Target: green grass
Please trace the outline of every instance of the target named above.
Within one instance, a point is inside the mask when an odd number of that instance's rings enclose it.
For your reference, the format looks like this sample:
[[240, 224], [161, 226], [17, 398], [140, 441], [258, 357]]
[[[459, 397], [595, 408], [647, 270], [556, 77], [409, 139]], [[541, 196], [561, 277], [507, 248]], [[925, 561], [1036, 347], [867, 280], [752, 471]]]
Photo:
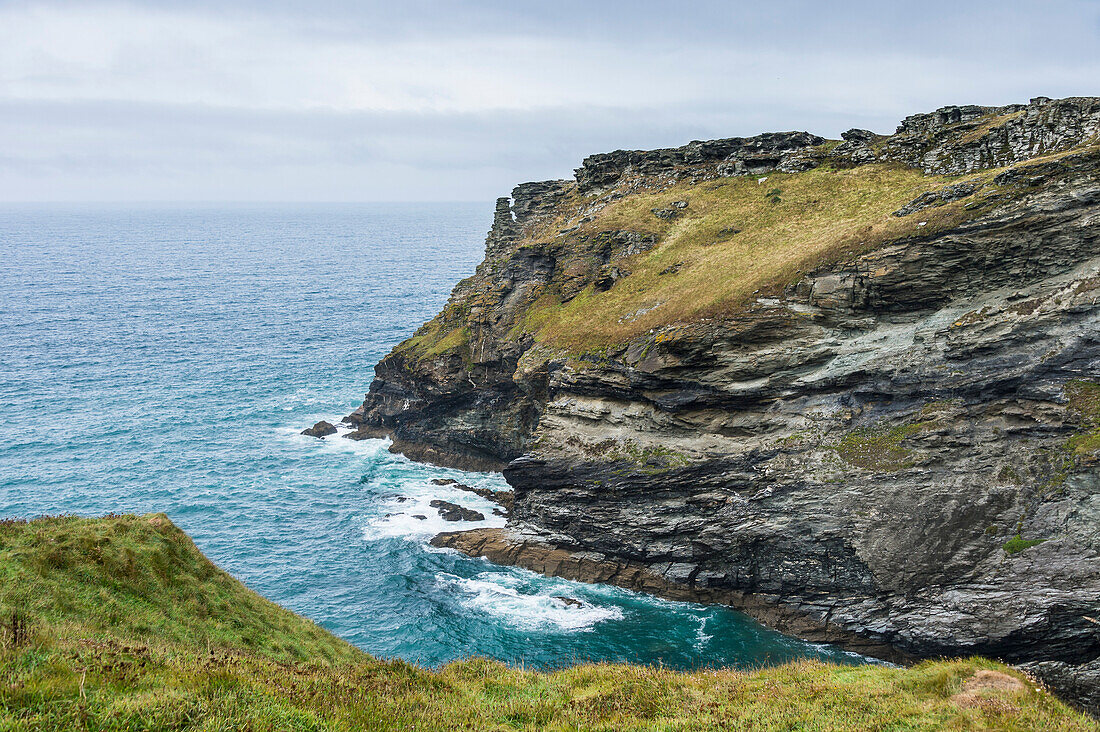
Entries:
[[1021, 535], [1017, 535], [1004, 543], [1003, 548], [1007, 554], [1017, 554], [1031, 547], [1043, 543], [1046, 539], [1023, 539]]
[[1067, 440], [1066, 447], [1069, 451], [1076, 455], [1091, 455], [1100, 451], [1100, 427], [1096, 427], [1089, 431], [1074, 435]]
[[126, 516], [97, 520], [63, 517], [45, 518], [29, 523], [0, 522], [0, 619], [14, 612], [32, 619], [31, 632], [40, 627], [51, 639], [74, 640], [108, 634], [118, 642], [134, 645], [156, 642], [190, 645], [212, 650], [235, 649], [282, 661], [319, 660], [329, 662], [359, 658], [363, 654], [321, 628], [255, 594], [202, 556], [187, 535], [161, 514], [140, 517]]
[[663, 445], [651, 445], [643, 446], [630, 439], [623, 440], [609, 439], [593, 443], [587, 443], [575, 436], [566, 439], [566, 444], [573, 448], [578, 449], [589, 458], [594, 458], [609, 462], [621, 461], [630, 463], [639, 469], [660, 472], [687, 466], [691, 461], [687, 455]]
[[162, 514], [94, 519], [60, 518], [0, 525], [0, 618], [16, 613], [28, 622], [28, 636], [14, 643], [10, 630], [0, 633], [0, 730], [334, 730], [477, 729], [690, 730], [713, 729], [793, 730], [914, 729], [983, 730], [1099, 730], [1099, 726], [1028, 683], [1016, 691], [989, 690], [957, 697], [964, 683], [979, 670], [992, 669], [1023, 679], [1005, 666], [981, 659], [926, 662], [910, 668], [848, 667], [806, 661], [750, 672], [716, 670], [685, 674], [664, 669], [624, 665], [583, 665], [552, 673], [530, 672], [478, 658], [457, 662], [435, 673], [404, 662], [376, 660], [256, 595], [210, 564]]
[[463, 323], [458, 313], [452, 313], [445, 309], [440, 315], [420, 328], [413, 336], [407, 339], [398, 346], [398, 350], [404, 351], [411, 354], [418, 360], [430, 358], [452, 351], [456, 351], [465, 354], [469, 347], [469, 329]]
[[[845, 170], [821, 168], [798, 174], [769, 173], [766, 188], [753, 177], [737, 177], [697, 184], [680, 183], [659, 192], [633, 194], [607, 205], [574, 236], [582, 237], [608, 230], [630, 230], [659, 236], [659, 246], [632, 259], [629, 274], [603, 293], [590, 286], [563, 305], [551, 289], [530, 310], [522, 326], [540, 342], [579, 351], [610, 343], [624, 343], [654, 328], [730, 314], [758, 295], [781, 288], [817, 265], [917, 233], [924, 235], [955, 223], [963, 217], [966, 200], [899, 219], [891, 213], [921, 193], [949, 182], [948, 178], [926, 176], [916, 170], [890, 165], [871, 165]], [[676, 199], [690, 202], [679, 217], [665, 222], [652, 215], [651, 209], [667, 208]], [[721, 233], [737, 228], [735, 236]]]

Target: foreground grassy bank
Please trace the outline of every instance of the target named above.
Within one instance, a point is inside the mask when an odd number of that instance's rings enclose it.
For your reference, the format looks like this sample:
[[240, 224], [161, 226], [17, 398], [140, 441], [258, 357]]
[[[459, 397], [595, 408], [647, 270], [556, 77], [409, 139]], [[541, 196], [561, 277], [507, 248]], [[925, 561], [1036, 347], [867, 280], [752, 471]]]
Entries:
[[549, 674], [525, 671], [478, 659], [452, 664], [435, 673], [403, 662], [375, 660], [305, 620], [261, 598], [212, 565], [164, 515], [69, 518], [0, 523], [0, 730], [79, 729], [198, 729], [202, 730], [371, 729], [939, 729], [1100, 730], [1100, 726], [1044, 693], [1011, 669], [982, 659], [924, 663], [909, 669], [834, 666], [805, 662], [752, 672], [710, 671], [687, 674], [645, 667], [588, 664]]

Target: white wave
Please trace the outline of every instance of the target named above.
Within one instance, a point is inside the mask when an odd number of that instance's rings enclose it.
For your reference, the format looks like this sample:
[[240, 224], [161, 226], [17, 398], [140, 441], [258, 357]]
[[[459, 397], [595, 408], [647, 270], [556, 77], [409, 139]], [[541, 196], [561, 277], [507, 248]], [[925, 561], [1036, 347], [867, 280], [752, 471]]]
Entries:
[[[349, 453], [369, 459], [363, 489], [379, 497], [363, 523], [363, 535], [366, 540], [404, 538], [427, 545], [431, 538], [439, 533], [476, 528], [498, 528], [506, 525], [506, 519], [494, 513], [501, 506], [471, 492], [458, 489], [450, 485], [435, 485], [432, 480], [438, 478], [449, 478], [472, 487], [505, 490], [510, 488], [499, 473], [473, 473], [424, 465], [387, 451], [393, 441], [386, 439], [349, 440], [343, 437], [353, 430], [333, 419], [315, 415], [315, 421], [326, 419], [336, 425], [337, 433], [322, 439], [301, 435], [302, 426], [286, 426], [275, 429], [280, 436], [297, 442], [304, 447], [341, 453]], [[479, 521], [446, 522], [429, 503], [437, 498], [481, 513], [485, 518]]]
[[713, 635], [705, 633], [708, 617], [704, 615], [699, 617], [699, 625], [696, 634], [697, 641], [693, 644], [696, 650], [702, 651], [713, 637]]
[[836, 646], [826, 643], [805, 642], [806, 646], [822, 653], [832, 653], [840, 655], [872, 665], [879, 665], [891, 668], [901, 668], [898, 665], [888, 661], [864, 655], [854, 651], [846, 650]]
[[545, 587], [537, 594], [523, 593], [520, 589], [525, 580], [506, 573], [494, 572], [483, 572], [472, 578], [464, 578], [449, 574], [437, 574], [437, 579], [444, 588], [457, 593], [459, 601], [466, 608], [486, 613], [517, 627], [528, 630], [555, 629], [573, 631], [590, 631], [597, 623], [623, 618], [623, 610], [618, 607], [598, 606], [584, 599], [581, 606], [570, 605], [554, 596], [554, 586]]
[[[374, 507], [375, 515], [367, 519], [363, 528], [364, 539], [377, 540], [387, 538], [402, 538], [427, 543], [436, 534], [475, 528], [498, 528], [506, 525], [506, 518], [493, 514], [493, 508], [500, 508], [496, 504], [467, 492], [461, 491], [445, 486], [436, 486], [430, 483], [430, 479], [421, 478], [401, 481], [401, 485], [397, 486], [398, 494], [384, 500]], [[440, 515], [438, 509], [429, 504], [436, 499], [444, 500], [480, 512], [485, 518], [479, 521], [446, 521]], [[388, 487], [392, 480], [389, 476], [379, 476], [368, 483], [368, 487], [378, 490]]]
[[[350, 433], [351, 429], [322, 416], [311, 419], [303, 420], [302, 424], [275, 428], [275, 433], [281, 438], [295, 442], [302, 446], [330, 451], [355, 454], [364, 457], [374, 457], [386, 453], [391, 443], [389, 439], [378, 439], [356, 440], [345, 439], [344, 435]], [[301, 434], [302, 430], [314, 424], [322, 419], [332, 422], [337, 429], [337, 433], [321, 439]]]
[[304, 406], [310, 406], [324, 404], [331, 405], [340, 400], [339, 396], [344, 396], [337, 390], [328, 390], [328, 392], [314, 388], [299, 388], [293, 392], [277, 395], [267, 401], [265, 405], [266, 409], [276, 409], [282, 411], [292, 411], [300, 409]]

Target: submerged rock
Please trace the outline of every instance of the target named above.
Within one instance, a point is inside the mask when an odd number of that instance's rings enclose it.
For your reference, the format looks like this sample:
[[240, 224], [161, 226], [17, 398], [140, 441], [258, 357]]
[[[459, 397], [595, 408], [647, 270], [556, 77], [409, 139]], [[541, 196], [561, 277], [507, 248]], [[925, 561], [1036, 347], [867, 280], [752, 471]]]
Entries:
[[[467, 485], [451, 478], [433, 478], [430, 483], [440, 486], [449, 486], [456, 489], [472, 493], [481, 497], [499, 504], [507, 511], [511, 510], [513, 495], [512, 491], [495, 490], [487, 488], [480, 488]], [[494, 508], [494, 513], [505, 517], [508, 513], [499, 513]]]

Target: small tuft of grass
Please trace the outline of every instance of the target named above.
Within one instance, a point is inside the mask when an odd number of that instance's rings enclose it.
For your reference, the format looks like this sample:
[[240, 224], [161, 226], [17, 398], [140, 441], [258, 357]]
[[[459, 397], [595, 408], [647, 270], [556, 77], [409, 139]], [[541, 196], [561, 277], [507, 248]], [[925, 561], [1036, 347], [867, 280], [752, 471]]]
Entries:
[[1017, 554], [1029, 548], [1043, 543], [1046, 539], [1024, 539], [1019, 533], [1017, 535], [1005, 542], [1003, 548], [1006, 553], [1010, 555]]

